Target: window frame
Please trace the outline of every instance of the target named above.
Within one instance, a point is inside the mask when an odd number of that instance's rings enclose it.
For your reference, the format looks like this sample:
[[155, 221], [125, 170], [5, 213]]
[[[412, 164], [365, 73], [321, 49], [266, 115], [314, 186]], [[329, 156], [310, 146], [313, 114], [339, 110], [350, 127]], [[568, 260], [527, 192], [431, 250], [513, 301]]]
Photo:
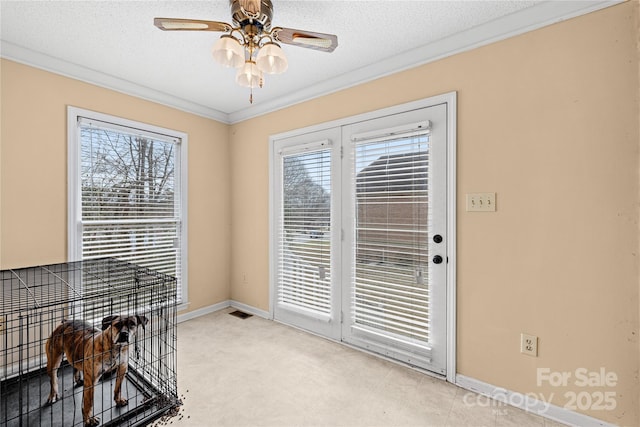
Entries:
[[188, 294], [188, 260], [187, 256], [188, 240], [188, 165], [188, 134], [183, 132], [93, 111], [72, 106], [67, 106], [67, 195], [68, 206], [67, 217], [67, 257], [68, 261], [77, 261], [82, 260], [82, 205], [81, 166], [81, 149], [79, 141], [80, 133], [80, 118], [90, 119], [111, 124], [115, 126], [145, 133], [158, 134], [174, 139], [180, 140], [177, 152], [180, 164], [179, 172], [180, 198], [180, 279], [180, 294], [177, 299], [179, 304], [178, 309], [182, 309], [189, 305]]

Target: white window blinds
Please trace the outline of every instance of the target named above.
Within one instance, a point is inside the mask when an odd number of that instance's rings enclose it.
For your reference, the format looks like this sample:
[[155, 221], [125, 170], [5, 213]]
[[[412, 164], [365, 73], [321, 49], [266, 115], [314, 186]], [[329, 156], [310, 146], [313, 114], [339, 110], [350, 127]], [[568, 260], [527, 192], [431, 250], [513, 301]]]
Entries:
[[[318, 317], [330, 316], [331, 307], [331, 149], [310, 149], [306, 147], [300, 152], [282, 155], [282, 206], [279, 237], [279, 252], [278, 303], [293, 309], [302, 310]], [[318, 144], [326, 147], [328, 142]]]
[[178, 297], [182, 295], [181, 237], [182, 217], [180, 174], [180, 139], [150, 132], [89, 119], [79, 118], [78, 125], [80, 152], [80, 161], [81, 213], [80, 217], [82, 259], [113, 257], [178, 277]]
[[355, 145], [354, 155], [355, 215], [355, 244], [353, 249], [355, 256], [352, 293], [352, 320], [355, 328], [389, 337], [398, 341], [425, 346], [429, 341], [429, 298], [428, 279], [429, 194], [428, 190], [429, 168], [429, 130], [427, 125], [384, 133], [372, 133], [355, 136], [352, 140]]

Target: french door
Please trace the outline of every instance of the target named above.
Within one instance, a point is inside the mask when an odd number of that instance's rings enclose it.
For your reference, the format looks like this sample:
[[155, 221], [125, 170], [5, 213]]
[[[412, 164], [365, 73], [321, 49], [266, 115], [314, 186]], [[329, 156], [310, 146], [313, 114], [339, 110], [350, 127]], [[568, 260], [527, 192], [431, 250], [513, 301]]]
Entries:
[[273, 229], [276, 278], [274, 315], [276, 319], [333, 339], [340, 339], [340, 315], [341, 305], [339, 280], [341, 246], [337, 242], [341, 241], [340, 206], [340, 128], [334, 128], [279, 140], [274, 144], [276, 164], [274, 178], [276, 191], [272, 194], [275, 222]]
[[447, 220], [447, 107], [442, 104], [373, 118], [273, 140], [272, 242], [273, 246], [273, 311], [274, 319], [442, 374], [446, 374]]

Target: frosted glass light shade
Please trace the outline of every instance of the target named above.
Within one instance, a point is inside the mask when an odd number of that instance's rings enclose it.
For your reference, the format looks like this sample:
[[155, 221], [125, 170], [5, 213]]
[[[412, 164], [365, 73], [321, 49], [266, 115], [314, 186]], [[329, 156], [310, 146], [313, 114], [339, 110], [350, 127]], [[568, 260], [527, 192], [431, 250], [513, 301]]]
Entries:
[[256, 65], [254, 61], [248, 60], [250, 61], [245, 61], [244, 65], [239, 69], [236, 78], [236, 83], [242, 86], [252, 88], [261, 87], [263, 75]]
[[214, 59], [225, 67], [232, 67], [236, 68], [241, 66], [244, 62], [244, 49], [237, 39], [229, 35], [223, 35], [214, 45], [212, 52]]
[[256, 58], [256, 64], [261, 71], [268, 74], [279, 74], [284, 72], [288, 67], [288, 62], [284, 53], [278, 44], [270, 42], [261, 47]]

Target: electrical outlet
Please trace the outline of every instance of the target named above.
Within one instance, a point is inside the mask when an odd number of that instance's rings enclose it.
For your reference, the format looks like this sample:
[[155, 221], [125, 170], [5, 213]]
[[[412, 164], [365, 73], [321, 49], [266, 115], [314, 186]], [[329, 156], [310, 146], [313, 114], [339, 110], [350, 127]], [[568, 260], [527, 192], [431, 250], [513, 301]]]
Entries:
[[466, 196], [466, 210], [470, 212], [474, 212], [478, 211], [483, 212], [496, 212], [496, 193], [467, 193]]
[[538, 337], [536, 336], [526, 334], [522, 333], [521, 336], [521, 346], [520, 350], [522, 354], [525, 354], [530, 356], [537, 357], [537, 351]]

